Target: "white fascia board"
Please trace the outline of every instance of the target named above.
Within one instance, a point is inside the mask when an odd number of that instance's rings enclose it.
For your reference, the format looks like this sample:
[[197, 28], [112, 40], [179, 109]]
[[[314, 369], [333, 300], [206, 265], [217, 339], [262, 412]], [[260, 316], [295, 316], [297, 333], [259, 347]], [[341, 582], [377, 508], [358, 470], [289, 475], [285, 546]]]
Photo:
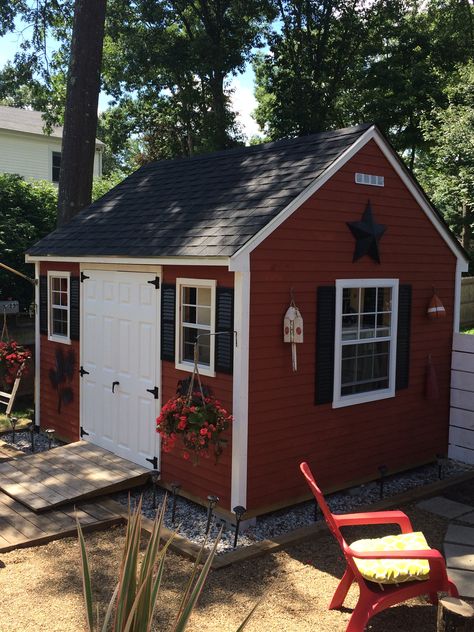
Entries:
[[236, 334], [234, 340], [233, 393], [232, 413], [234, 420], [232, 426], [232, 454], [231, 477], [231, 507], [241, 506], [246, 507], [247, 499], [248, 457], [249, 386], [249, 333], [250, 311], [250, 272], [247, 264], [247, 269], [243, 271], [236, 271], [234, 277], [234, 291], [235, 295], [234, 308], [234, 327]]
[[465, 264], [467, 270], [467, 260], [461, 248], [457, 248], [455, 243], [450, 237], [448, 230], [428, 201], [419, 189], [402, 164], [400, 159], [377, 129], [373, 125], [363, 134], [344, 152], [318, 177], [275, 217], [231, 257], [229, 269], [241, 269], [240, 259], [248, 255], [315, 193], [360, 150], [370, 141], [374, 140], [390, 164], [429, 219], [457, 259]]
[[40, 397], [41, 355], [40, 317], [39, 305], [40, 299], [39, 279], [40, 275], [39, 263], [35, 263], [35, 292], [34, 296], [35, 306], [35, 349], [34, 386], [35, 418], [34, 420], [35, 426], [40, 427], [40, 408], [41, 404]]
[[148, 258], [122, 257], [110, 256], [112, 257], [90, 256], [56, 256], [52, 255], [48, 256], [34, 256], [26, 254], [25, 259], [26, 263], [47, 262], [62, 262], [88, 264], [122, 264], [131, 265], [136, 264], [155, 265], [209, 266], [223, 266], [228, 267], [230, 261], [229, 257], [153, 257]]

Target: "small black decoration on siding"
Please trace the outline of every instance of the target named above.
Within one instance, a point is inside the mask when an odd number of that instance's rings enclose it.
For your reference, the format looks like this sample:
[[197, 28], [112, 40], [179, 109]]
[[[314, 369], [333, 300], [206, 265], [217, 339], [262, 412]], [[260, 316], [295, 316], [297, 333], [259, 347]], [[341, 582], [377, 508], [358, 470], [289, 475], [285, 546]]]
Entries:
[[57, 411], [60, 415], [62, 406], [69, 404], [73, 401], [73, 391], [70, 385], [73, 379], [75, 371], [75, 353], [71, 348], [65, 354], [61, 346], [56, 349], [55, 368], [49, 369], [49, 376], [52, 387], [57, 391], [58, 399]]
[[366, 208], [360, 221], [350, 222], [346, 222], [356, 240], [356, 243], [353, 258], [353, 263], [367, 254], [369, 256], [378, 263], [380, 263], [379, 247], [378, 244], [386, 229], [386, 226], [378, 224], [374, 221], [370, 200], [368, 200]]

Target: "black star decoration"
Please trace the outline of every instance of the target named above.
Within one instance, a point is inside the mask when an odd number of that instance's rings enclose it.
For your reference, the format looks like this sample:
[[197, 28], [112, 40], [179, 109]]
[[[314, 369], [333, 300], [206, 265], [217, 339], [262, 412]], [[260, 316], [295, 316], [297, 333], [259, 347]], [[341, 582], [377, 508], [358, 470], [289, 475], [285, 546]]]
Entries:
[[353, 263], [365, 255], [369, 256], [377, 262], [380, 263], [379, 249], [378, 244], [386, 229], [386, 225], [376, 224], [373, 217], [371, 205], [369, 199], [365, 210], [360, 221], [350, 222], [346, 222], [356, 240], [356, 243], [353, 258]]

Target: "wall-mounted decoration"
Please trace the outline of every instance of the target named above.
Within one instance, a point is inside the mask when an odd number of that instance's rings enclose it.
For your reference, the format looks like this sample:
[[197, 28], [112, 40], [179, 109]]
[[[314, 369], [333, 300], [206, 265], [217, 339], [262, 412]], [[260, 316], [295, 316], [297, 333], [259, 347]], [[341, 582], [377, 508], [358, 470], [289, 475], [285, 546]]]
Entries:
[[284, 318], [284, 342], [292, 344], [292, 368], [295, 373], [297, 370], [297, 360], [296, 343], [303, 343], [303, 320], [300, 312], [298, 308], [295, 304], [293, 297]]
[[424, 392], [426, 400], [434, 401], [439, 399], [439, 391], [437, 377], [435, 369], [432, 360], [431, 353], [428, 357], [427, 362], [425, 377], [425, 387]]
[[380, 263], [379, 249], [378, 244], [386, 229], [386, 226], [376, 223], [373, 217], [370, 200], [368, 200], [366, 208], [360, 221], [350, 222], [346, 222], [356, 240], [356, 243], [353, 258], [353, 263], [365, 255], [369, 256], [378, 263]]
[[442, 302], [435, 292], [433, 287], [433, 294], [428, 306], [427, 311], [427, 315], [430, 320], [435, 320], [442, 319], [446, 317], [446, 311], [444, 306]]
[[49, 369], [49, 376], [51, 385], [57, 392], [58, 398], [57, 411], [60, 415], [62, 406], [69, 404], [73, 401], [73, 391], [70, 385], [72, 381], [75, 370], [75, 352], [71, 349], [64, 353], [62, 346], [58, 346], [56, 350], [55, 359], [55, 368]]

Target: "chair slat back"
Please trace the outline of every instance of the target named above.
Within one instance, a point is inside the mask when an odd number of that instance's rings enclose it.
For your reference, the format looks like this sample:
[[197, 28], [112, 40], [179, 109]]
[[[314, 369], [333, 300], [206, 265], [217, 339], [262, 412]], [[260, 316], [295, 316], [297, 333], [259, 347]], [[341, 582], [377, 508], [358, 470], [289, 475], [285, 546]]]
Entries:
[[20, 384], [21, 376], [19, 376], [15, 379], [11, 393], [7, 393], [0, 390], [0, 405], [4, 405], [6, 408], [5, 412], [7, 416], [10, 416], [14, 403], [17, 392]]
[[323, 494], [317, 484], [307, 463], [305, 462], [300, 464], [300, 468], [323, 513], [326, 523], [340, 545], [344, 553], [347, 545], [337, 524], [326, 502]]

